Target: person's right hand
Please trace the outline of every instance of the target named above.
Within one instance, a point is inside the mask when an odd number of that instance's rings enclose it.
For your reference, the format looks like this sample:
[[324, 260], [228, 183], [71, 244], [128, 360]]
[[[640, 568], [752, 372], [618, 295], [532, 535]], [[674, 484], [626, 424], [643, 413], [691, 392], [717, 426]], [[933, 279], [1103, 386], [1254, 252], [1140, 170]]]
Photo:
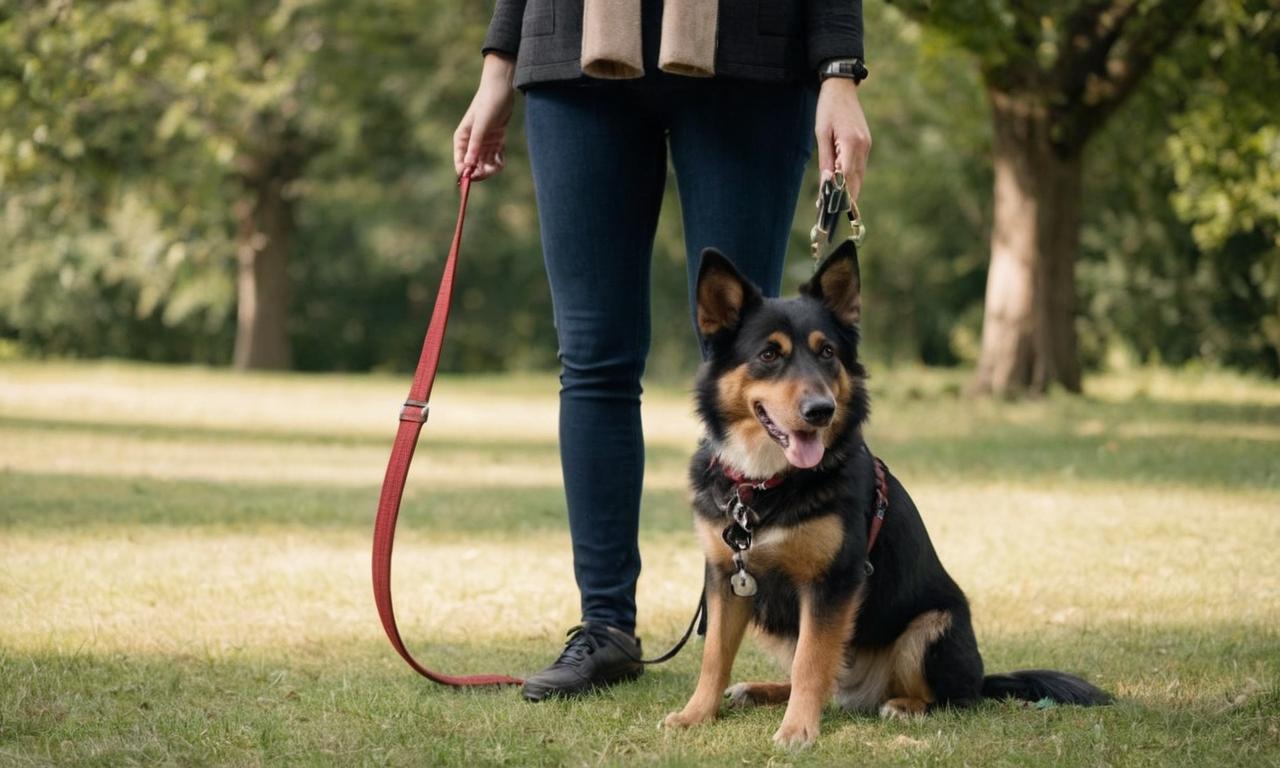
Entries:
[[456, 173], [461, 176], [465, 168], [473, 167], [472, 179], [477, 181], [485, 179], [501, 171], [505, 164], [504, 153], [506, 129], [512, 113], [515, 96], [513, 85], [514, 62], [506, 56], [490, 52], [485, 58], [480, 84], [470, 105], [454, 134], [454, 160]]

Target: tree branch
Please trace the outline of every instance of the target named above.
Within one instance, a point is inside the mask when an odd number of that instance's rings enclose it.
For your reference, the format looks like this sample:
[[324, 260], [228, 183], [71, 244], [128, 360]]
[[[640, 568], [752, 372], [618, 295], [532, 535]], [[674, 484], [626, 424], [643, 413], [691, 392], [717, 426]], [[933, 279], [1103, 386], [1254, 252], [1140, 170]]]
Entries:
[[1190, 26], [1204, 0], [1162, 0], [1144, 13], [1136, 13], [1137, 2], [1122, 11], [1100, 33], [1078, 65], [1070, 65], [1066, 81], [1059, 81], [1060, 90], [1052, 105], [1055, 118], [1054, 142], [1064, 151], [1078, 151], [1128, 97], [1149, 70], [1157, 57], [1171, 46], [1183, 30]]
[[1090, 74], [1104, 66], [1112, 49], [1137, 11], [1139, 0], [1095, 0], [1085, 3], [1063, 23], [1063, 37], [1054, 71], [1054, 77], [1059, 91], [1065, 95], [1068, 101], [1076, 101], [1083, 92]]

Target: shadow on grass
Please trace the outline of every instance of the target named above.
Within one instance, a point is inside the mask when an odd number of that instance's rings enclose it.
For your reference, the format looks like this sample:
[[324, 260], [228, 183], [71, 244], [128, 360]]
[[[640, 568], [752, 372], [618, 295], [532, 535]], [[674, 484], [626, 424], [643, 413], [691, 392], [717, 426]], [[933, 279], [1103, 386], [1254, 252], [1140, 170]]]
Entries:
[[977, 480], [1016, 483], [1043, 481], [1122, 483], [1146, 487], [1165, 485], [1210, 488], [1280, 490], [1280, 443], [1234, 437], [1128, 437], [1103, 435], [1048, 435], [1035, 428], [1006, 428], [997, 433], [978, 434], [964, 439], [913, 436], [909, 438], [880, 437], [872, 447], [892, 466], [897, 476], [910, 488], [912, 477], [924, 480]]
[[[274, 526], [371, 531], [378, 497], [378, 487], [355, 488], [296, 485], [240, 484], [95, 476], [44, 475], [0, 472], [0, 491], [5, 499], [0, 509], [0, 528], [91, 530], [95, 528], [146, 526], [200, 527], [255, 531]], [[458, 488], [429, 489], [411, 486], [401, 507], [400, 526], [401, 532], [419, 529], [431, 532], [512, 536], [535, 531], [568, 531], [562, 489], [542, 487]], [[682, 491], [648, 491], [643, 498], [642, 530], [652, 532], [689, 531], [691, 514]]]
[[[775, 756], [769, 738], [782, 716], [779, 708], [726, 712], [718, 723], [676, 734], [654, 728], [661, 715], [682, 705], [694, 686], [700, 644], [635, 683], [576, 700], [526, 704], [512, 688], [458, 691], [431, 685], [411, 673], [380, 640], [355, 640], [339, 647], [282, 649], [277, 653], [237, 653], [226, 657], [0, 651], [0, 759], [20, 765], [22, 756], [55, 762], [129, 763], [356, 762], [419, 764], [548, 764], [634, 761], [721, 765], [729, 761], [765, 762]], [[942, 759], [959, 764], [1255, 764], [1277, 757], [1274, 721], [1280, 713], [1274, 650], [1257, 626], [1162, 626], [1141, 630], [1119, 625], [995, 639], [983, 649], [993, 670], [1022, 666], [1024, 652], [1046, 666], [1070, 664], [1121, 696], [1118, 705], [1103, 708], [1033, 707], [997, 701], [964, 711], [940, 711], [904, 724], [827, 709], [818, 747], [791, 760], [826, 765], [857, 752], [864, 762]], [[478, 641], [466, 647], [430, 647], [426, 654], [434, 664], [459, 672], [537, 669], [556, 651], [554, 639], [496, 643]], [[733, 679], [776, 679], [777, 674], [757, 651], [746, 651]]]
[[[1029, 427], [971, 439], [881, 438], [872, 445], [910, 490], [914, 482], [999, 481], [1013, 484], [1106, 482], [1150, 488], [1155, 486], [1266, 490], [1280, 490], [1280, 463], [1275, 452], [1248, 440], [1212, 438], [1185, 441], [1150, 437], [1064, 436], [1049, 438]], [[248, 529], [274, 525], [328, 528], [365, 528], [371, 525], [379, 489], [373, 485], [361, 488], [0, 472], [0, 526], [32, 528], [138, 525], [207, 526]], [[554, 487], [428, 488], [411, 480], [402, 511], [403, 529], [502, 535], [567, 528], [562, 489]], [[645, 492], [641, 524], [645, 531], [687, 531], [691, 520], [684, 490], [652, 490]]]
[[[178, 441], [190, 443], [249, 442], [309, 447], [341, 446], [383, 448], [389, 452], [395, 433], [395, 423], [390, 423], [383, 434], [270, 429], [254, 429], [219, 426], [189, 426], [135, 422], [88, 422], [7, 416], [0, 416], [0, 428], [41, 433], [89, 433], [95, 435], [133, 438], [144, 441], [153, 440]], [[441, 438], [431, 434], [428, 428], [420, 440], [417, 452], [421, 455], [444, 454], [454, 451], [489, 454], [495, 461], [525, 458], [531, 454], [552, 457], [558, 461], [559, 447], [555, 440], [520, 439], [508, 440]], [[646, 454], [650, 460], [684, 462], [692, 451], [692, 443], [689, 451], [658, 445], [647, 447]]]

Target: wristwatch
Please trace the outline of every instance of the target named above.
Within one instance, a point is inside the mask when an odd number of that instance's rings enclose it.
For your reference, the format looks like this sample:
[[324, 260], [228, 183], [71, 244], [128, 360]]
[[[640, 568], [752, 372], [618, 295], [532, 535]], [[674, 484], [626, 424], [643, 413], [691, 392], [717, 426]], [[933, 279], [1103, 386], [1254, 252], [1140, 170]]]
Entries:
[[869, 71], [861, 58], [828, 59], [819, 67], [818, 74], [820, 82], [833, 77], [852, 79], [856, 84], [860, 83], [869, 76]]

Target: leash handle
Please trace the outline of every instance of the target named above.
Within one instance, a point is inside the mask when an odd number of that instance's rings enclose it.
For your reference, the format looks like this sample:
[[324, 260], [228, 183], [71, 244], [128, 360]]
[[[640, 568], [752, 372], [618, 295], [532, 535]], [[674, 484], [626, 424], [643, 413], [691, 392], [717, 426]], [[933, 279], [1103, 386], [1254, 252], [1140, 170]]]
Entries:
[[846, 240], [851, 240], [856, 246], [860, 246], [866, 234], [866, 228], [857, 205], [849, 194], [843, 172], [837, 169], [832, 178], [821, 182], [818, 197], [815, 204], [818, 211], [816, 221], [810, 231], [810, 245], [815, 272], [822, 263], [840, 244], [834, 237], [839, 219], [842, 213], [846, 215], [849, 223], [849, 234]]
[[372, 576], [374, 596], [381, 622], [391, 644], [410, 667], [433, 682], [454, 687], [469, 687], [523, 684], [518, 678], [497, 674], [455, 676], [437, 672], [418, 662], [405, 646], [396, 623], [391, 592], [391, 561], [396, 525], [406, 479], [420, 433], [429, 415], [429, 398], [434, 382], [448, 319], [470, 188], [474, 168], [468, 166], [459, 177], [460, 202], [453, 238], [445, 264], [432, 314], [408, 396], [400, 411], [398, 428], [380, 493], [375, 524], [372, 560]]

